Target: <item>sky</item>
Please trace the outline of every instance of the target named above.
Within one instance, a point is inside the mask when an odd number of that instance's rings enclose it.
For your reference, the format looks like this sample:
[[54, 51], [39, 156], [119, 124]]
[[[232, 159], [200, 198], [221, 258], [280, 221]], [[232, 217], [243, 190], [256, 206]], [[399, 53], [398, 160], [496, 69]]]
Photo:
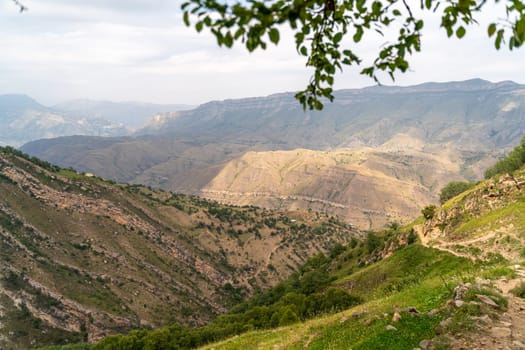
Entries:
[[[277, 47], [271, 46], [265, 51], [249, 53], [240, 45], [231, 49], [219, 48], [214, 37], [208, 32], [197, 33], [182, 23], [179, 0], [20, 0], [29, 10], [21, 14], [11, 0], [0, 0], [0, 94], [15, 93], [26, 94], [47, 105], [79, 98], [119, 101], [134, 101], [196, 105], [207, 101], [256, 96], [304, 89], [309, 79], [310, 71], [305, 68], [305, 59], [296, 53], [292, 33], [286, 28], [282, 28], [281, 41]], [[447, 38], [444, 30], [439, 28], [439, 20], [434, 16], [426, 15], [422, 51], [411, 58], [411, 71], [396, 77], [395, 85], [411, 85], [431, 81], [445, 81], [481, 78], [492, 81], [511, 80], [525, 84], [525, 48], [509, 52], [506, 48], [496, 52], [491, 41], [487, 38], [486, 27], [490, 19], [496, 16], [496, 8], [488, 8], [479, 19], [480, 25], [469, 29], [466, 37], [461, 40]], [[374, 81], [358, 74], [357, 68], [345, 68], [344, 72], [337, 75], [335, 89], [356, 88], [373, 85]], [[367, 37], [359, 47], [364, 58], [370, 60], [386, 38]], [[384, 84], [393, 84], [389, 79], [383, 79]]]

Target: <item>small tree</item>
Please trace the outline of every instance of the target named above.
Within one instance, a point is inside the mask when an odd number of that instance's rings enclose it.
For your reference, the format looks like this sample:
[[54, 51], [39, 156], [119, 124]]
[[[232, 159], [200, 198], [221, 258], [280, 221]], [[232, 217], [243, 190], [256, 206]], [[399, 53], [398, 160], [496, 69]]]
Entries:
[[430, 220], [434, 217], [436, 210], [436, 206], [434, 205], [429, 205], [424, 208], [423, 207], [422, 213], [424, 217], [426, 220]]
[[466, 191], [474, 186], [474, 183], [468, 182], [454, 181], [449, 183], [441, 190], [440, 195], [440, 203], [442, 204], [449, 200], [450, 199]]

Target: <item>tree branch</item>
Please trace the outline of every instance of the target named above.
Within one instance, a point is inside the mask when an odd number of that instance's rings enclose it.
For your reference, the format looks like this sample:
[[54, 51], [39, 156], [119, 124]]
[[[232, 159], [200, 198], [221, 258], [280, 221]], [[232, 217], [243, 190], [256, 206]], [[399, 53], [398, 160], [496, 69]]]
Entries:
[[15, 5], [19, 8], [20, 13], [25, 12], [23, 11], [28, 11], [28, 8], [19, 1], [17, 0], [12, 0]]

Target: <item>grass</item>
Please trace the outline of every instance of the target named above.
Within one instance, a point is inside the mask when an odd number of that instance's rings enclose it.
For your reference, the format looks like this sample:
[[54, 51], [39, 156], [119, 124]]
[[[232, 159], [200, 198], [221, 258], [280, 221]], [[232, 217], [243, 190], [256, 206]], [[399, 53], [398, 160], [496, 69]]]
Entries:
[[518, 297], [523, 298], [525, 299], [525, 282], [522, 281], [521, 283], [510, 291], [513, 294]]
[[505, 224], [513, 223], [520, 230], [525, 229], [525, 217], [523, 214], [525, 211], [525, 200], [520, 198], [520, 201], [509, 204], [503, 208], [497, 209], [485, 214], [485, 215], [473, 218], [461, 224], [455, 231], [456, 235], [460, 235], [482, 229], [485, 231], [493, 230]]
[[[355, 286], [367, 298], [368, 302], [334, 315], [327, 316], [281, 328], [270, 330], [249, 332], [218, 343], [208, 345], [203, 349], [271, 349], [275, 346], [288, 349], [410, 349], [416, 347], [421, 340], [435, 337], [435, 328], [445, 316], [443, 312], [430, 316], [424, 312], [441, 307], [450, 298], [455, 282], [445, 283], [445, 280], [456, 281], [462, 278], [472, 277], [478, 268], [465, 259], [443, 252], [417, 245], [413, 245], [396, 252], [393, 256], [367, 267], [363, 268], [349, 276], [340, 278], [334, 283], [338, 285]], [[415, 307], [421, 312], [415, 316], [402, 311], [402, 318], [400, 322], [392, 323], [391, 320], [394, 309], [403, 310], [409, 307]], [[386, 330], [388, 324], [394, 324], [398, 331]], [[401, 277], [408, 274], [415, 277], [405, 277]], [[355, 316], [365, 311], [359, 318]]]

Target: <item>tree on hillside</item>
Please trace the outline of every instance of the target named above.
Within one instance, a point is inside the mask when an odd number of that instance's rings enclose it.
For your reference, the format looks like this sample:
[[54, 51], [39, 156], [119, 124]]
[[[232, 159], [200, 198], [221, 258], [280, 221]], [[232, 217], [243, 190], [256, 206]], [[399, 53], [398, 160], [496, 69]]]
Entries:
[[440, 203], [442, 204], [444, 203], [450, 199], [466, 191], [471, 188], [475, 185], [475, 183], [458, 181], [453, 181], [449, 183], [444, 187], [443, 187], [440, 193]]
[[523, 136], [519, 145], [514, 148], [507, 156], [501, 159], [494, 165], [490, 168], [486, 170], [485, 174], [485, 178], [487, 179], [496, 175], [506, 173], [511, 173], [516, 170], [522, 167], [525, 163], [525, 136]]
[[[362, 42], [369, 33], [374, 31], [385, 36], [397, 36], [394, 40], [381, 46], [373, 63], [363, 67], [361, 73], [378, 81], [378, 72], [387, 72], [393, 80], [396, 72], [405, 72], [409, 67], [408, 56], [420, 50], [424, 23], [420, 14], [429, 10], [441, 18], [441, 25], [449, 37], [463, 38], [469, 26], [476, 22], [476, 17], [486, 6], [488, 0], [421, 0], [417, 2], [405, 0], [257, 0], [244, 1], [214, 0], [186, 0], [182, 5], [186, 25], [194, 24], [196, 30], [201, 32], [206, 26], [216, 38], [219, 46], [231, 47], [236, 42], [241, 42], [249, 51], [266, 48], [268, 43], [279, 44], [282, 25], [288, 24], [294, 33], [297, 52], [306, 58], [306, 66], [313, 68], [314, 72], [305, 90], [300, 92], [296, 96], [305, 108], [320, 109], [324, 106], [320, 99], [333, 100], [333, 88], [335, 71], [342, 70], [343, 65], [362, 65], [362, 58], [355, 45], [348, 44], [343, 38], [351, 38], [354, 43]], [[511, 50], [522, 46], [525, 39], [525, 3], [519, 0], [494, 0], [506, 6], [506, 18], [496, 18], [487, 28], [488, 36], [493, 39], [496, 49], [500, 49], [505, 42]]]

